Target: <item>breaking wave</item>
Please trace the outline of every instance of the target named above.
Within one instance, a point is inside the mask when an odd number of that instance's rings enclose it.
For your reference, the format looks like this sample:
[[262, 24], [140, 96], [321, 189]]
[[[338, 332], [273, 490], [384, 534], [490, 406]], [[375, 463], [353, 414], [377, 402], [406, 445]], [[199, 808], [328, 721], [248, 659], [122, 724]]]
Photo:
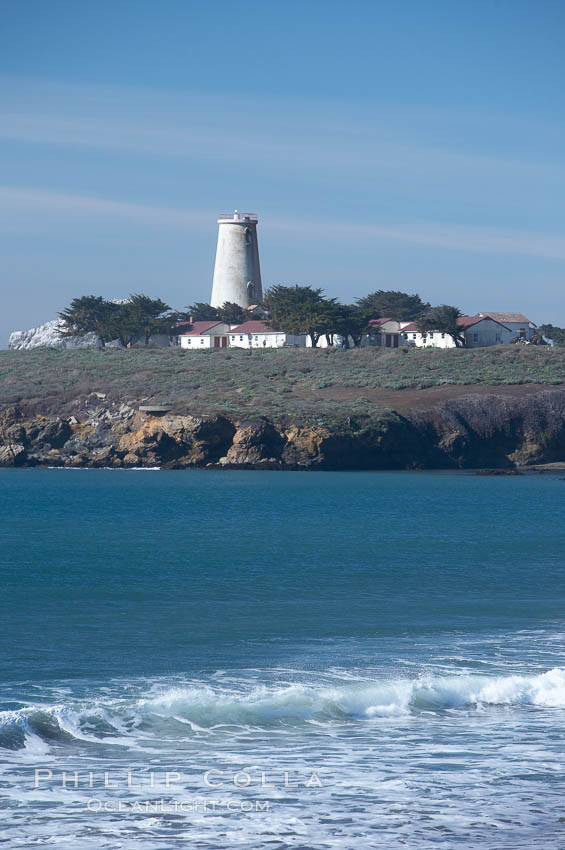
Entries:
[[246, 726], [254, 730], [374, 720], [380, 718], [439, 713], [455, 709], [482, 709], [493, 706], [565, 708], [565, 670], [555, 668], [540, 675], [496, 677], [464, 675], [410, 680], [362, 681], [333, 687], [298, 684], [281, 687], [267, 686], [236, 690], [221, 690], [208, 686], [172, 687], [153, 697], [141, 699], [74, 701], [63, 705], [35, 706], [0, 712], [0, 747], [13, 750], [23, 748], [29, 741], [64, 744], [79, 740], [89, 744], [101, 743], [131, 746], [136, 737], [176, 737]]

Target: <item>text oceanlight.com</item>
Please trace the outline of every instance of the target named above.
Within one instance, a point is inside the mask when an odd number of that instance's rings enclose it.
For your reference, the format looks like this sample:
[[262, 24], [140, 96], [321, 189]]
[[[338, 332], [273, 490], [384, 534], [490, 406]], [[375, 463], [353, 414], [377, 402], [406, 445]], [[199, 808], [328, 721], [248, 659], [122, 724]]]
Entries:
[[129, 812], [145, 814], [150, 813], [212, 813], [221, 811], [228, 812], [241, 812], [248, 813], [270, 811], [270, 800], [250, 799], [241, 800], [234, 798], [229, 798], [225, 800], [202, 798], [188, 798], [177, 800], [158, 799], [154, 800], [135, 800], [90, 798], [86, 803], [86, 809], [91, 812]]

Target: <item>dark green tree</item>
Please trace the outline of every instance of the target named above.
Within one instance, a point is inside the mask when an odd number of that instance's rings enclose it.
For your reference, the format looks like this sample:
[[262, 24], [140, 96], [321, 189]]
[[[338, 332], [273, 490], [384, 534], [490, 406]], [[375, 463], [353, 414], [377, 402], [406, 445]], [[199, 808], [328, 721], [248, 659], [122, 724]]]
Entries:
[[558, 345], [565, 345], [565, 329], [551, 324], [543, 324], [539, 326], [539, 330], [542, 335], [553, 340]]
[[422, 301], [418, 294], [409, 294], [399, 291], [389, 290], [391, 291], [379, 290], [356, 300], [359, 307], [366, 311], [368, 318], [375, 318], [388, 317], [400, 321], [416, 321], [430, 309], [430, 304]]
[[117, 314], [119, 305], [106, 300], [100, 296], [91, 295], [74, 298], [68, 308], [60, 312], [59, 316], [63, 323], [62, 336], [69, 336], [85, 334], [91, 332], [97, 334], [103, 345], [116, 337], [113, 334], [113, 324]]
[[249, 318], [248, 312], [238, 304], [234, 302], [225, 302], [217, 311], [219, 319], [223, 322], [230, 325], [241, 324]]
[[370, 328], [367, 311], [358, 305], [336, 305], [335, 324], [335, 333], [342, 337], [344, 348], [349, 348], [352, 341], [354, 347], [359, 347], [364, 335], [370, 332]]
[[465, 347], [466, 343], [465, 331], [464, 327], [460, 326], [457, 321], [462, 315], [458, 308], [450, 305], [439, 305], [428, 310], [424, 316], [417, 321], [417, 325], [420, 332], [436, 331], [445, 333], [452, 337], [456, 347]]
[[269, 325], [290, 334], [307, 334], [311, 338], [312, 347], [316, 347], [321, 335], [332, 332], [332, 310], [337, 303], [335, 299], [327, 299], [322, 296], [322, 289], [315, 289], [307, 285], [297, 285], [291, 286], [275, 285], [266, 292], [264, 299], [264, 305], [269, 313]]
[[192, 317], [194, 321], [211, 321], [219, 318], [218, 310], [207, 303], [203, 302], [197, 302], [188, 307], [188, 314]]
[[155, 299], [142, 294], [132, 294], [128, 302], [119, 305], [118, 317], [123, 324], [123, 330], [128, 337], [130, 343], [138, 339], [142, 339], [144, 343], [148, 345], [151, 335], [169, 333], [174, 322], [174, 314], [170, 314], [171, 308], [159, 298]]
[[154, 299], [142, 294], [134, 294], [126, 301], [118, 303], [106, 300], [100, 296], [85, 296], [73, 299], [70, 306], [59, 314], [64, 324], [63, 335], [67, 336], [92, 332], [99, 336], [103, 344], [117, 339], [125, 348], [140, 339], [147, 344], [151, 336], [158, 333], [169, 333], [177, 318], [178, 314], [172, 312], [167, 304], [160, 299]]

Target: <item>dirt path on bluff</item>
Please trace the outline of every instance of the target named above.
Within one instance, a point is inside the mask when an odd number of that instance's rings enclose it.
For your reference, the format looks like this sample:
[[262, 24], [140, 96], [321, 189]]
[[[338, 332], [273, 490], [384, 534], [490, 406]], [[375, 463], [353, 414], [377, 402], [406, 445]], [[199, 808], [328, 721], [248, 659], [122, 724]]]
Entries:
[[565, 384], [550, 385], [544, 384], [494, 385], [471, 384], [467, 385], [446, 385], [421, 389], [408, 389], [396, 390], [384, 388], [334, 387], [319, 390], [313, 389], [307, 394], [310, 399], [317, 397], [329, 401], [357, 401], [362, 398], [386, 408], [391, 408], [400, 412], [417, 409], [428, 409], [450, 400], [472, 395], [517, 398], [522, 398], [545, 391], [565, 390]]

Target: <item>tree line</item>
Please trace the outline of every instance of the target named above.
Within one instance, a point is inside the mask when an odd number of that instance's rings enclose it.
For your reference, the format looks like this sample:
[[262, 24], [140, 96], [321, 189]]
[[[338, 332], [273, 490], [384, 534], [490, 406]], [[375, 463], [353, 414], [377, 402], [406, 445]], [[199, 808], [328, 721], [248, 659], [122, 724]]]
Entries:
[[[357, 299], [355, 304], [342, 304], [335, 299], [324, 296], [322, 289], [304, 285], [285, 286], [275, 284], [266, 293], [260, 306], [273, 329], [296, 335], [305, 334], [309, 336], [312, 346], [316, 347], [321, 337], [325, 336], [330, 345], [334, 343], [335, 336], [340, 336], [344, 347], [360, 346], [363, 336], [376, 332], [371, 322], [376, 319], [388, 317], [399, 321], [416, 322], [420, 331], [439, 331], [451, 335], [457, 347], [465, 345], [465, 335], [456, 320], [463, 314], [457, 307], [446, 305], [432, 306], [417, 294], [410, 294], [394, 290], [379, 290]], [[239, 305], [225, 305], [217, 309], [208, 304], [196, 303], [188, 309], [196, 320], [218, 319], [231, 323], [244, 321], [249, 315]], [[232, 313], [225, 307], [236, 308]]]
[[[458, 308], [447, 305], [432, 306], [418, 295], [394, 290], [379, 290], [357, 299], [354, 304], [343, 304], [323, 294], [323, 290], [306, 285], [274, 285], [267, 291], [258, 309], [259, 315], [265, 318], [274, 329], [293, 335], [304, 334], [309, 335], [313, 348], [324, 335], [330, 345], [339, 334], [345, 347], [361, 345], [363, 335], [376, 333], [371, 320], [388, 317], [401, 321], [415, 321], [420, 331], [441, 331], [451, 336], [458, 347], [464, 345], [464, 335], [457, 323], [458, 317], [462, 315]], [[69, 307], [58, 314], [63, 323], [62, 334], [68, 336], [94, 332], [104, 344], [117, 339], [125, 348], [139, 341], [146, 344], [157, 334], [174, 335], [179, 324], [194, 321], [218, 320], [231, 325], [240, 324], [250, 318], [257, 317], [257, 310], [252, 314], [236, 303], [227, 302], [218, 309], [202, 301], [190, 305], [185, 312], [175, 311], [160, 299], [141, 294], [133, 294], [125, 301], [109, 301], [100, 296], [84, 296], [73, 299]]]
[[98, 336], [103, 346], [108, 342], [118, 340], [124, 348], [139, 342], [147, 345], [152, 337], [159, 334], [174, 335], [176, 327], [180, 324], [201, 320], [219, 320], [230, 324], [241, 323], [250, 317], [249, 313], [237, 304], [227, 302], [219, 310], [206, 303], [193, 304], [185, 311], [176, 311], [160, 299], [141, 294], [132, 294], [129, 298], [122, 301], [107, 300], [100, 296], [91, 295], [74, 298], [68, 307], [58, 314], [62, 322], [61, 334], [66, 337], [92, 333]]

